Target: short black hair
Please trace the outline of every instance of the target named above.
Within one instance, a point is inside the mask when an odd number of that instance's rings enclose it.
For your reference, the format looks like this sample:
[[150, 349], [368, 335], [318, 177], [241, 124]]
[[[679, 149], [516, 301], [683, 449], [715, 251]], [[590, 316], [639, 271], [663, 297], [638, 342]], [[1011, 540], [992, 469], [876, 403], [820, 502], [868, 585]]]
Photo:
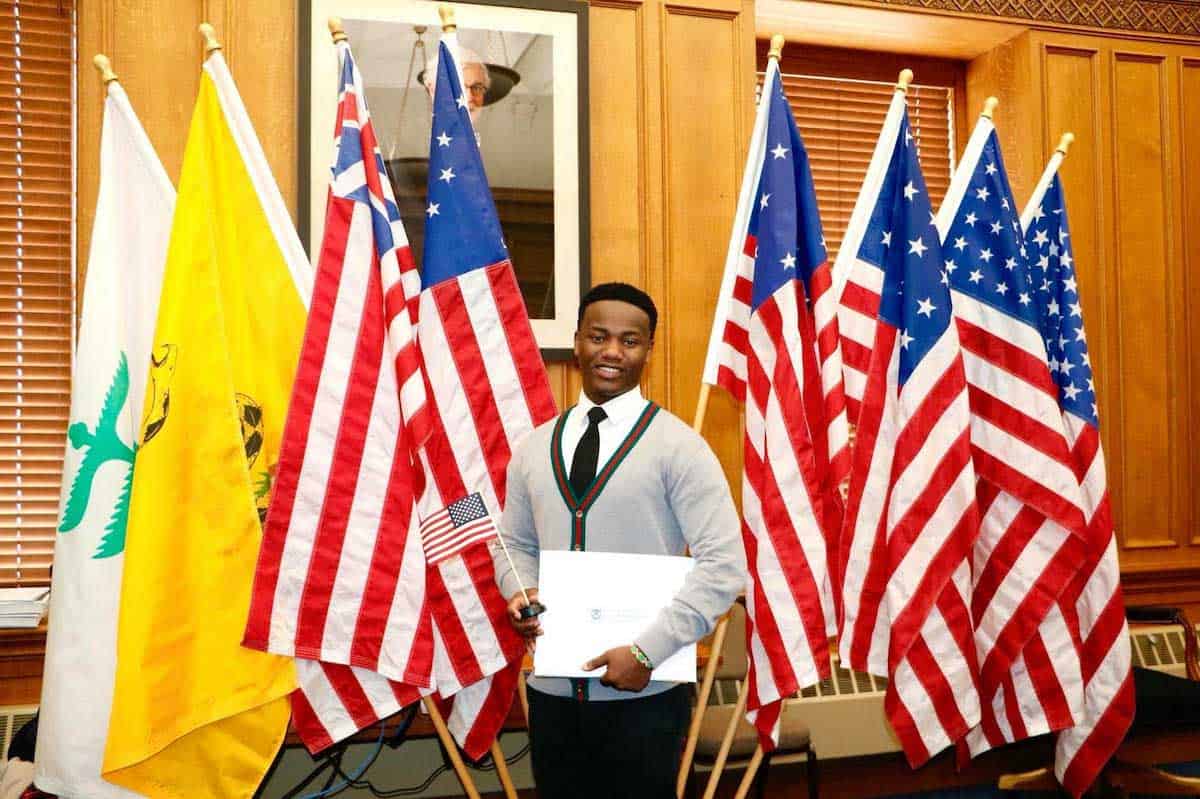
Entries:
[[581, 325], [586, 308], [591, 304], [599, 301], [612, 300], [621, 301], [632, 305], [644, 311], [649, 319], [649, 330], [652, 337], [655, 333], [659, 314], [651, 297], [639, 288], [624, 282], [609, 282], [596, 285], [587, 292], [582, 298], [579, 306], [577, 322], [577, 330]]

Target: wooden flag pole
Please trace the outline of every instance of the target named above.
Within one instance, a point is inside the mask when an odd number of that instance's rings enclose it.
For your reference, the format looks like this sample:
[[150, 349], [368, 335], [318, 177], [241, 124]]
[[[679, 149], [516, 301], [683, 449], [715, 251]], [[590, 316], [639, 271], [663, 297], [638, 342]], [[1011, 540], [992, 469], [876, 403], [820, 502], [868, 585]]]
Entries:
[[[458, 747], [433, 699], [427, 696], [422, 701], [441, 743], [446, 751], [452, 766], [463, 787], [465, 794], [470, 799], [480, 799], [479, 791], [463, 760]], [[509, 799], [518, 799], [509, 777], [505, 761], [497, 742], [493, 742], [491, 751], [497, 766], [497, 771]], [[341, 17], [331, 16], [327, 23], [334, 46], [348, 40]], [[216, 49], [220, 49], [220, 45], [212, 35], [212, 28], [206, 24], [200, 27], [206, 39], [206, 54]]]
[[467, 770], [456, 743], [450, 733], [441, 714], [432, 698], [427, 696], [421, 699], [437, 732], [438, 736], [446, 750], [452, 766], [462, 785], [468, 799], [481, 799], [478, 790], [470, 774]]
[[733, 799], [745, 799], [764, 758], [764, 751], [760, 742], [756, 748], [748, 764], [742, 780]]
[[712, 386], [707, 383], [702, 383], [699, 394], [696, 409], [692, 426], [694, 431], [699, 434], [702, 434], [703, 425], [706, 414], [708, 402]]
[[507, 767], [507, 763], [498, 738], [492, 742], [491, 752], [496, 769], [496, 772], [505, 794], [506, 799], [519, 799]]
[[[453, 767], [469, 799], [479, 799], [479, 792], [461, 757], [458, 747], [431, 697], [425, 697], [423, 701], [440, 739], [447, 752]], [[490, 749], [496, 769], [507, 799], [519, 799], [507, 768], [505, 757], [497, 739], [493, 741]], [[443, 22], [443, 31], [448, 34], [456, 29], [453, 9], [443, 4], [438, 10]], [[334, 17], [328, 21], [334, 44], [347, 39], [340, 18]]]
[[[677, 777], [676, 792], [677, 799], [682, 799], [693, 761], [703, 717], [711, 691], [727, 631], [728, 619], [727, 614], [718, 621], [713, 633], [710, 653], [698, 691], [696, 704], [691, 721]], [[702, 382], [692, 428], [701, 435], [711, 389], [710, 384]], [[779, 61], [786, 38], [779, 33], [772, 37], [768, 58]]]
[[528, 728], [530, 714], [529, 709], [527, 690], [527, 680], [525, 672], [523, 668], [519, 676], [517, 691], [526, 723]]
[[702, 799], [713, 799], [727, 760], [736, 732], [737, 727], [741, 723], [748, 699], [749, 672], [743, 680], [733, 712], [728, 723]]
[[343, 41], [347, 41], [348, 37], [344, 30], [342, 17], [332, 16], [327, 19], [327, 25], [330, 32], [333, 44], [336, 45]]
[[[728, 616], [723, 616], [717, 623], [712, 636], [710, 652], [705, 668], [692, 717], [677, 778], [676, 793], [677, 799], [682, 799], [694, 756], [700, 728], [714, 681], [716, 669], [721, 655], [728, 625]], [[710, 384], [703, 384], [701, 396], [706, 399]], [[698, 414], [697, 420], [702, 422], [702, 415]]]
[[102, 83], [106, 88], [110, 82], [118, 81], [118, 77], [112, 69], [110, 60], [105, 54], [97, 54], [93, 59], [93, 64], [99, 73]]
[[200, 24], [199, 31], [204, 39], [205, 44], [204, 53], [206, 58], [214, 52], [222, 49], [222, 46], [215, 36], [215, 30], [211, 24], [206, 22]]
[[[677, 799], [682, 799], [694, 756], [700, 728], [714, 680], [728, 625], [727, 616], [722, 616], [718, 621], [713, 632], [709, 658], [706, 665], [697, 696], [696, 705], [693, 712], [677, 777], [676, 792]], [[692, 426], [694, 431], [701, 435], [712, 385], [702, 382]]]

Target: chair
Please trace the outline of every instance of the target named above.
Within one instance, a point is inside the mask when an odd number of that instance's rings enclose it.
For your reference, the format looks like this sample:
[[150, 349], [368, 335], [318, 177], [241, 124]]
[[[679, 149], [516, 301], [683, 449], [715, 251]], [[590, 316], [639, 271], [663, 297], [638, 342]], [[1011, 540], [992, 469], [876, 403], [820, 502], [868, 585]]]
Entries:
[[719, 704], [696, 708], [696, 714], [702, 714], [696, 743], [695, 764], [711, 766], [712, 770], [704, 794], [704, 799], [713, 799], [721, 775], [726, 768], [746, 769], [736, 794], [736, 799], [744, 799], [761, 767], [757, 796], [765, 796], [768, 765], [772, 762], [797, 762], [803, 754], [807, 767], [809, 798], [818, 798], [817, 757], [811, 743], [810, 732], [796, 707], [785, 704], [781, 720], [780, 745], [769, 755], [764, 756], [756, 730], [744, 719], [748, 690], [746, 679], [747, 663], [744, 607], [738, 602], [731, 610], [716, 672], [716, 681], [735, 681], [740, 685], [737, 700], [733, 705]]
[[[1200, 778], [1175, 775], [1158, 768], [1155, 764], [1178, 754], [1178, 747], [1173, 750], [1172, 741], [1190, 737], [1195, 743], [1188, 750], [1200, 751], [1200, 651], [1194, 626], [1180, 608], [1135, 606], [1126, 608], [1126, 616], [1131, 625], [1146, 624], [1162, 625], [1177, 624], [1182, 627], [1185, 652], [1186, 679], [1148, 669], [1134, 668], [1136, 715], [1127, 736], [1096, 780], [1110, 792], [1105, 795], [1155, 794], [1200, 796]], [[1051, 767], [1025, 773], [1002, 775], [997, 786], [1002, 790], [1029, 790], [1052, 789], [1058, 787]]]

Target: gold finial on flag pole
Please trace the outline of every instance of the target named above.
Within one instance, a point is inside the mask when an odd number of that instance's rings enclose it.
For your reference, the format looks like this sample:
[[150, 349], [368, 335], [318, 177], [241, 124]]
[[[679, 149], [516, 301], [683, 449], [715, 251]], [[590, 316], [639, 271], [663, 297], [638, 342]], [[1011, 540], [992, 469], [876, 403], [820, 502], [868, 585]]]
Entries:
[[348, 39], [343, 27], [343, 21], [341, 17], [335, 16], [331, 16], [328, 20], [327, 24], [331, 34], [332, 40], [335, 45]]
[[205, 41], [205, 55], [206, 57], [215, 51], [222, 49], [222, 46], [215, 36], [215, 30], [211, 24], [206, 22], [199, 25], [199, 30]]
[[105, 54], [96, 54], [93, 59], [93, 63], [100, 75], [100, 79], [105, 87], [110, 83], [118, 80], [118, 77], [112, 69], [110, 60]]
[[907, 93], [909, 87], [915, 75], [911, 69], [905, 68], [900, 73], [895, 88], [896, 91]]
[[1061, 137], [1058, 145], [1055, 151], [1060, 153], [1065, 157], [1067, 154], [1070, 146], [1073, 142], [1076, 136], [1071, 132], [1065, 132]]
[[771, 39], [768, 58], [773, 58], [777, 60], [781, 57], [782, 50], [785, 43], [785, 37], [781, 34], [775, 34]]
[[447, 4], [440, 4], [438, 8], [439, 15], [442, 21], [442, 28], [444, 33], [452, 33], [456, 31], [457, 27], [455, 19], [455, 13], [453, 7]]
[[999, 99], [994, 96], [990, 96], [985, 100], [983, 112], [980, 115], [989, 119], [993, 119], [994, 110], [999, 104]]

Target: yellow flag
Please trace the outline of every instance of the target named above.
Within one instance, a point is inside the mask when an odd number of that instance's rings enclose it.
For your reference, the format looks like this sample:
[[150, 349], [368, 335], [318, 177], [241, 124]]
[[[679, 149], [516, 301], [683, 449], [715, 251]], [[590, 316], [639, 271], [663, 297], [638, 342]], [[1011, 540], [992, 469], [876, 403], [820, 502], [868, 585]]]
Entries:
[[143, 415], [142, 443], [136, 455], [120, 605], [114, 696], [103, 769], [105, 778], [149, 797], [233, 799], [252, 796], [281, 745], [289, 716], [288, 694], [297, 686], [292, 660], [241, 647], [261, 532], [304, 327], [311, 272], [253, 129], [220, 52], [206, 62], [185, 151], [164, 278]]

